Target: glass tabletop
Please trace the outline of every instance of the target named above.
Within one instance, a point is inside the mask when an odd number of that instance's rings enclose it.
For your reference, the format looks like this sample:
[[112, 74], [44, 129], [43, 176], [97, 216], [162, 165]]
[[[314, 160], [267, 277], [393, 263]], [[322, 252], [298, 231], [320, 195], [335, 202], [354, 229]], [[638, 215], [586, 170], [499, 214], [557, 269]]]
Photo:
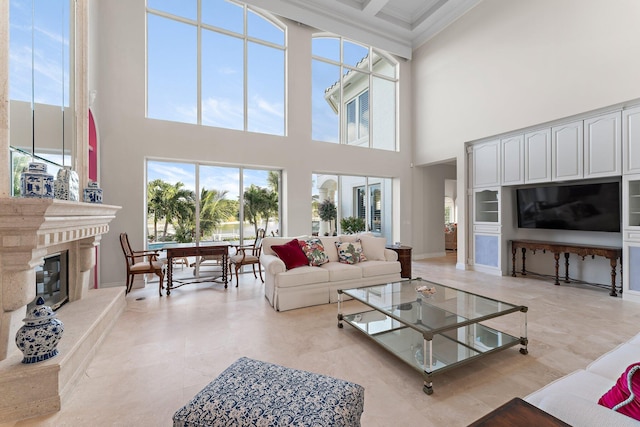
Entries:
[[408, 326], [419, 331], [434, 334], [447, 330], [457, 328], [518, 311], [522, 311], [523, 307], [489, 298], [422, 279], [412, 279], [392, 283], [342, 290], [343, 293]]

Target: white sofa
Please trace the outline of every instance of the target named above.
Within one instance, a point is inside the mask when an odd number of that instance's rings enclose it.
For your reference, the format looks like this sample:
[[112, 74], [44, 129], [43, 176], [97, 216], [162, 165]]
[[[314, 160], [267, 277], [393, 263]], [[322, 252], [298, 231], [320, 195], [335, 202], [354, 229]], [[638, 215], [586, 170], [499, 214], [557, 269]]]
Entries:
[[549, 384], [526, 397], [525, 400], [534, 405], [573, 426], [590, 427], [617, 426], [640, 426], [640, 421], [614, 411], [598, 404], [598, 400], [611, 389], [628, 366], [634, 363], [640, 362], [640, 333], [627, 342], [620, 345], [591, 363], [587, 368], [573, 372]]
[[[262, 249], [260, 260], [265, 272], [265, 296], [275, 310], [282, 311], [311, 306], [336, 302], [338, 295], [337, 290], [368, 285], [381, 284], [401, 280], [400, 272], [401, 268], [396, 251], [379, 247], [377, 253], [382, 254], [375, 257], [384, 259], [371, 259], [351, 265], [340, 263], [338, 259], [338, 252], [335, 245], [335, 241], [354, 239], [360, 236], [350, 235], [346, 236], [320, 237], [330, 261], [319, 266], [304, 266], [287, 270], [283, 261], [276, 255], [270, 246], [284, 244], [292, 240], [292, 237], [265, 237], [262, 242]], [[363, 248], [366, 257], [367, 253], [366, 238], [372, 236], [361, 236], [363, 240]], [[299, 240], [309, 239], [305, 236], [295, 237]]]

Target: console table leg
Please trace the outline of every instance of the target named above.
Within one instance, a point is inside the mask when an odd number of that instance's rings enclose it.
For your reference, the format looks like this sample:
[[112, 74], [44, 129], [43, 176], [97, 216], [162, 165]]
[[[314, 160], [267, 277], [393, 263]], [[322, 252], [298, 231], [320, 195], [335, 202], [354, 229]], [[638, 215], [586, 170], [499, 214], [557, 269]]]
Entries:
[[526, 268], [525, 264], [526, 260], [526, 248], [523, 247], [522, 250], [522, 274], [523, 276], [526, 275]]
[[615, 258], [610, 258], [611, 272], [611, 289], [610, 296], [616, 297], [617, 296], [616, 287], [615, 282], [616, 284], [616, 268], [617, 262]]
[[512, 245], [512, 277], [516, 277], [516, 257], [517, 247], [514, 245]]
[[554, 284], [559, 286], [560, 285], [559, 280], [559, 258], [560, 254], [556, 252], [555, 254], [554, 252], [555, 266], [555, 282]]
[[173, 267], [173, 258], [168, 256], [167, 261], [167, 296], [169, 296], [171, 292], [172, 285]]
[[564, 282], [566, 283], [570, 283], [569, 276], [569, 258], [570, 254], [567, 252], [568, 253], [564, 253], [565, 261], [565, 278]]

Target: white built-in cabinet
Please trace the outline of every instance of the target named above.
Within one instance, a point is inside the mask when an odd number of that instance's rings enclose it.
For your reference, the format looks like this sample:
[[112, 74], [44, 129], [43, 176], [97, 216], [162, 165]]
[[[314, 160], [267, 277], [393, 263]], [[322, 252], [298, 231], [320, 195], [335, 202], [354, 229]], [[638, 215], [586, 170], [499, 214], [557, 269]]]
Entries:
[[640, 106], [628, 109], [622, 111], [622, 138], [624, 166], [623, 171], [624, 174], [635, 174], [640, 173]]
[[473, 223], [473, 247], [474, 269], [501, 274], [502, 269], [501, 257], [502, 249], [501, 226], [501, 205], [500, 200], [501, 196], [501, 192], [499, 187], [473, 189], [473, 204], [474, 208]]
[[622, 148], [621, 137], [621, 123], [622, 115], [620, 111], [584, 120], [584, 178], [595, 178], [621, 175]]
[[623, 223], [623, 263], [622, 270], [624, 271], [623, 278], [623, 298], [635, 301], [640, 303], [640, 174], [634, 175], [624, 175], [622, 183], [623, 201], [622, 205]]
[[551, 129], [547, 128], [542, 130], [530, 132], [524, 135], [525, 153], [525, 183], [534, 183], [547, 182], [551, 181]]
[[473, 184], [474, 188], [478, 187], [495, 186], [499, 186], [501, 178], [500, 170], [501, 160], [500, 139], [479, 144], [473, 146]]
[[[505, 238], [503, 234], [501, 193], [504, 186], [511, 186], [608, 177], [623, 177], [622, 182], [623, 276], [623, 297], [640, 302], [640, 104], [631, 108], [627, 108], [552, 126], [475, 144], [470, 149], [472, 173], [470, 177], [470, 184], [473, 188], [469, 193], [473, 208], [471, 244], [474, 268], [497, 273], [501, 273]], [[508, 224], [511, 213], [508, 209], [504, 214]]]
[[524, 161], [525, 157], [524, 146], [524, 135], [519, 135], [507, 138], [501, 140], [502, 158], [502, 185], [511, 185], [522, 184], [524, 183], [525, 169]]
[[560, 181], [576, 179], [583, 179], [583, 121], [577, 121], [552, 127], [551, 132], [552, 139], [551, 143], [552, 147], [552, 181]]

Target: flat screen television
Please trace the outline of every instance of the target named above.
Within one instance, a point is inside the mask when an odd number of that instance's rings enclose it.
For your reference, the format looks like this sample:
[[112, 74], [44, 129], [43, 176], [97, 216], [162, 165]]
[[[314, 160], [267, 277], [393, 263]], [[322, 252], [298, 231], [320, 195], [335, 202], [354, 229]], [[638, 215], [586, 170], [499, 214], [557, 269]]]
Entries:
[[545, 186], [517, 189], [517, 206], [518, 228], [554, 229], [611, 232], [620, 232], [621, 221], [620, 192], [620, 183], [616, 182]]

